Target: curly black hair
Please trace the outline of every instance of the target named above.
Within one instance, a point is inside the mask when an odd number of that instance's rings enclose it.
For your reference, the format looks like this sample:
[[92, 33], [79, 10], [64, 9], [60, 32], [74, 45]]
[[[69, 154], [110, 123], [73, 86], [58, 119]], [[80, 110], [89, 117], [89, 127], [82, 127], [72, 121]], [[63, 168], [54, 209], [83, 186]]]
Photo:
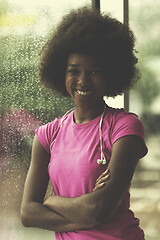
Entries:
[[137, 73], [136, 67], [137, 59], [134, 53], [134, 47], [135, 39], [132, 31], [126, 26], [117, 20], [113, 18], [108, 14], [103, 14], [88, 7], [83, 7], [72, 11], [68, 14], [64, 16], [53, 35], [42, 49], [40, 60], [39, 75], [41, 83], [47, 87], [60, 93], [64, 96], [68, 95], [65, 85], [65, 75], [68, 56], [74, 52], [89, 54], [97, 58], [101, 65], [106, 81], [106, 89], [104, 95], [112, 97], [120, 95], [133, 85], [133, 83], [136, 79]]

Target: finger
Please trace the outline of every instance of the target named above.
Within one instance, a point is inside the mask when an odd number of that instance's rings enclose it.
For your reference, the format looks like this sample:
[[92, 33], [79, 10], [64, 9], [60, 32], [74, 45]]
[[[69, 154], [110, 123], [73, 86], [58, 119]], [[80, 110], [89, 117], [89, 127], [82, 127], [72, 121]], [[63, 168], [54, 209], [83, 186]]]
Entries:
[[98, 182], [102, 179], [108, 176], [110, 176], [109, 172], [105, 172], [105, 175], [104, 172], [102, 176], [101, 174], [98, 179], [95, 181]]
[[109, 174], [110, 170], [109, 172], [109, 169], [106, 169], [98, 178], [96, 181], [97, 181], [101, 178], [108, 174]]
[[105, 182], [104, 182], [100, 184], [99, 183], [96, 187], [95, 185], [95, 188], [92, 190], [95, 191], [101, 188], [105, 185]]
[[110, 180], [110, 175], [109, 174], [101, 178], [96, 182], [95, 186], [102, 183], [102, 182], [106, 182], [109, 178]]

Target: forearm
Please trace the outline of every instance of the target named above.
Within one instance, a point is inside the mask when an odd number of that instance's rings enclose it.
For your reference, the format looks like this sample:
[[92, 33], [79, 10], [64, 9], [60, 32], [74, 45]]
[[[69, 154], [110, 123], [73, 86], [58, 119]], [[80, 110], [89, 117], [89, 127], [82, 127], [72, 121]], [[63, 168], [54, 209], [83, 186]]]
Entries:
[[64, 228], [64, 232], [66, 226], [72, 222], [68, 220], [59, 214], [55, 212], [43, 205], [39, 203], [35, 202], [31, 202], [27, 204], [26, 205], [22, 210], [21, 215], [21, 220], [24, 226], [29, 227], [36, 227], [54, 231], [63, 231], [63, 227]]
[[117, 210], [119, 203], [114, 202], [113, 199], [110, 199], [112, 203], [110, 204], [106, 204], [111, 202], [108, 200], [107, 195], [104, 193], [106, 185], [106, 183], [110, 178], [109, 171], [108, 169], [97, 179], [95, 187], [91, 193], [85, 194], [81, 196], [73, 198], [57, 196], [50, 196], [44, 203], [46, 206], [57, 212], [61, 214], [71, 221], [79, 223], [88, 224], [93, 224], [98, 225], [109, 220]]
[[85, 224], [95, 224], [94, 219], [92, 222], [95, 206], [95, 201], [91, 201], [93, 200], [93, 196], [91, 195], [97, 195], [96, 191], [95, 193], [91, 193], [83, 195], [79, 197], [71, 198], [67, 197], [55, 196], [50, 196], [44, 203], [47, 207], [61, 214], [71, 221], [76, 223]]
[[56, 212], [39, 203], [35, 202], [33, 202], [29, 204], [26, 210], [24, 209], [21, 215], [21, 219], [24, 226], [29, 227], [36, 227], [45, 229], [57, 232], [63, 232], [80, 230], [85, 229], [91, 228], [95, 225], [87, 224], [89, 225], [83, 224], [75, 223], [69, 220], [63, 216]]

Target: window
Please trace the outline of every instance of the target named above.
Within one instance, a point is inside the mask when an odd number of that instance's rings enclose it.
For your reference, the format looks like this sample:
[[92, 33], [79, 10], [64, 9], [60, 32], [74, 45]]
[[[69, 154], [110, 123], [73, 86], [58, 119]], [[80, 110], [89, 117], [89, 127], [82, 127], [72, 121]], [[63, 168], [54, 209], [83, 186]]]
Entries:
[[160, 234], [159, 213], [160, 213], [159, 202], [160, 190], [159, 186], [160, 174], [160, 153], [159, 149], [160, 143], [160, 73], [160, 49], [159, 40], [160, 36], [159, 19], [160, 2], [155, 0], [153, 1], [149, 0], [141, 1], [135, 0], [130, 2], [130, 25], [136, 36], [136, 50], [138, 51], [137, 56], [139, 58], [139, 62], [138, 66], [141, 73], [141, 79], [130, 93], [130, 110], [138, 114], [144, 125], [145, 129], [145, 133], [146, 143], [149, 149], [149, 151], [146, 157], [140, 161], [134, 179], [133, 186], [131, 191], [132, 199], [133, 200], [131, 206], [133, 210], [135, 210], [136, 215], [141, 219], [141, 225], [144, 229], [146, 234], [146, 239], [153, 239], [155, 240], [159, 238]]
[[0, 141], [2, 144], [0, 146], [0, 192], [0, 210], [1, 214], [0, 219], [0, 239], [7, 240], [12, 239], [16, 240], [29, 239], [53, 239], [54, 233], [48, 231], [37, 229], [30, 229], [24, 228], [20, 222], [19, 214], [24, 184], [29, 165], [32, 141], [34, 134], [34, 130], [43, 123], [50, 121], [68, 111], [73, 105], [71, 99], [51, 95], [51, 93], [40, 86], [37, 74], [39, 53], [43, 44], [45, 43], [60, 18], [72, 8], [76, 8], [89, 2], [85, 0], [79, 1], [65, 1], [47, 0], [43, 1], [39, 0], [30, 1], [20, 0], [2, 0], [0, 4], [0, 90]]

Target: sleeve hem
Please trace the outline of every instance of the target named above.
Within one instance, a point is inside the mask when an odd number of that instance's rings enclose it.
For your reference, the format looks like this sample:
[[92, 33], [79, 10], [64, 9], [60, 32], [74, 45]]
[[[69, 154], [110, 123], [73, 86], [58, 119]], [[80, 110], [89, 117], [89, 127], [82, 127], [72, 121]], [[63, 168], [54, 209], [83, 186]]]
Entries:
[[112, 145], [119, 139], [123, 137], [130, 136], [135, 136], [139, 137], [142, 141], [143, 145], [143, 149], [141, 155], [140, 153], [140, 158], [139, 159], [143, 158], [148, 152], [148, 149], [143, 138], [141, 137], [143, 136], [133, 133], [126, 133], [128, 134], [124, 134], [114, 139], [113, 143], [112, 144]]
[[35, 131], [36, 136], [38, 139], [40, 143], [45, 150], [46, 152], [47, 150], [47, 153], [51, 154], [50, 153], [50, 152], [48, 148], [47, 148], [42, 140], [38, 135], [37, 132], [37, 128]]

